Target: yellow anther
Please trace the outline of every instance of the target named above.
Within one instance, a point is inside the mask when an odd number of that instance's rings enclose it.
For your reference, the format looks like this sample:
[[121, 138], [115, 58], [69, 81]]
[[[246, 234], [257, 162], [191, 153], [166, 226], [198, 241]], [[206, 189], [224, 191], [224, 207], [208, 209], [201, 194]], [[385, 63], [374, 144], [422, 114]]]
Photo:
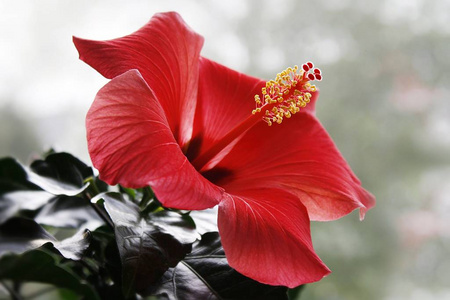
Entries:
[[263, 120], [270, 126], [274, 123], [281, 124], [284, 118], [290, 118], [304, 107], [310, 102], [313, 93], [317, 91], [317, 88], [309, 83], [312, 77], [320, 81], [322, 77], [319, 69], [312, 70], [311, 63], [307, 63], [300, 68], [296, 65], [293, 67], [289, 67], [285, 70], [277, 74], [274, 80], [269, 80], [261, 90], [261, 95], [255, 95], [256, 108], [251, 112], [255, 114], [265, 110]]
[[267, 126], [272, 126], [272, 122], [270, 118], [264, 117], [263, 120], [269, 125]]
[[309, 93], [305, 93], [304, 98], [304, 100], [308, 103], [309, 103], [311, 96], [311, 94]]

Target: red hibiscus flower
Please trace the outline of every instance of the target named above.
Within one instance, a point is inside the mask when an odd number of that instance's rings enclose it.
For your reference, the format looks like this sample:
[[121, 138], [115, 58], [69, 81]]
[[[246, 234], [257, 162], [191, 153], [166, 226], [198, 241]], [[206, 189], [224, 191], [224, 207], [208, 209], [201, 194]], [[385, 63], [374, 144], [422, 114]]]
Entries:
[[165, 206], [179, 209], [198, 210], [219, 205], [218, 225], [223, 245], [229, 264], [244, 275], [264, 283], [291, 287], [319, 280], [331, 272], [314, 252], [310, 234], [310, 220], [328, 221], [339, 218], [359, 207], [361, 217], [374, 205], [374, 197], [362, 188], [359, 182], [314, 114], [314, 106], [318, 93], [308, 81], [321, 78], [320, 71], [307, 62], [300, 70], [290, 68], [277, 75], [276, 79], [268, 82], [239, 73], [199, 55], [204, 39], [187, 26], [177, 13], [162, 13], [154, 16], [147, 25], [131, 35], [108, 41], [93, 41], [73, 38], [81, 59], [112, 80], [99, 91], [87, 115], [86, 125], [89, 151], [94, 165], [99, 171], [101, 178], [108, 183], [134, 188], [150, 185], [158, 198]]

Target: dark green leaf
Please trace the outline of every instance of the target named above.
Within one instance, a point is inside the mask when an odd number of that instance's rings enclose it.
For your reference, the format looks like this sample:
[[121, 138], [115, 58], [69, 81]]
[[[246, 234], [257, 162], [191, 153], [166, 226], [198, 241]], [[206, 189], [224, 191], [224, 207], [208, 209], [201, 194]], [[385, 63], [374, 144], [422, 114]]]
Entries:
[[200, 234], [204, 234], [208, 232], [216, 232], [218, 231], [217, 222], [217, 213], [218, 215], [217, 207], [213, 208], [199, 211], [190, 211], [189, 216], [194, 220], [197, 231]]
[[301, 294], [306, 286], [307, 285], [301, 285], [295, 288], [291, 289], [288, 290], [288, 295], [289, 299], [300, 299]]
[[14, 191], [0, 195], [0, 224], [4, 223], [8, 219], [13, 216], [18, 212], [22, 210], [36, 210], [44, 205], [54, 197], [54, 195], [44, 191]]
[[228, 264], [220, 242], [220, 238], [218, 232], [211, 232], [203, 235], [201, 240], [194, 244], [192, 252], [174, 268], [169, 269], [158, 283], [143, 293], [146, 297], [150, 295], [158, 296], [162, 299], [266, 299], [278, 300], [287, 299], [287, 288], [265, 285], [255, 281], [240, 274], [230, 267]]
[[20, 163], [16, 160], [12, 158], [2, 158], [0, 161], [0, 194], [18, 190], [26, 190], [30, 189], [37, 190], [38, 188], [33, 184], [28, 181], [27, 173]]
[[90, 230], [94, 230], [105, 223], [103, 221], [98, 215], [87, 200], [81, 198], [61, 195], [56, 197], [46, 205], [45, 205], [35, 218], [36, 223], [44, 224], [55, 227], [74, 228], [87, 228]]
[[63, 182], [74, 186], [80, 188], [84, 186], [84, 180], [89, 177], [93, 176], [92, 169], [71, 154], [65, 153], [51, 153], [43, 160], [37, 160], [32, 163], [30, 167], [34, 172], [42, 176], [49, 177], [54, 179], [59, 182]]
[[0, 256], [10, 253], [20, 254], [26, 251], [38, 248], [45, 245], [48, 249], [53, 249], [53, 247], [66, 258], [76, 260], [80, 259], [81, 255], [88, 246], [90, 237], [87, 231], [80, 232], [69, 238], [62, 241], [58, 241], [48, 232], [33, 220], [17, 217], [13, 217], [0, 226]]
[[61, 241], [53, 242], [53, 246], [66, 258], [74, 260], [80, 260], [82, 257], [85, 251], [89, 246], [91, 238], [91, 234], [89, 230], [85, 229], [79, 231], [73, 236], [68, 238]]
[[[88, 173], [86, 170], [81, 171], [77, 168], [84, 169], [77, 162], [78, 160], [74, 157], [72, 162], [68, 157], [66, 162], [64, 163], [58, 160], [54, 163], [52, 159], [49, 163], [40, 160], [33, 163], [32, 167], [35, 163], [34, 169], [40, 173], [34, 172], [28, 168], [23, 166], [15, 160], [11, 158], [5, 158], [0, 160], [0, 194], [20, 190], [37, 190], [42, 189], [55, 195], [67, 195], [71, 196], [76, 195], [83, 191], [89, 185], [78, 182], [81, 177]], [[62, 175], [66, 170], [69, 175]], [[55, 153], [50, 156], [55, 156]]]
[[71, 183], [68, 183], [54, 179], [54, 178], [42, 176], [29, 170], [27, 170], [28, 179], [29, 181], [42, 189], [55, 195], [61, 195], [74, 196], [80, 193], [87, 188], [89, 184], [87, 183], [81, 187], [77, 187]]
[[123, 276], [123, 290], [126, 297], [132, 296], [135, 290], [142, 290], [148, 287], [152, 283], [159, 279], [169, 267], [174, 267], [191, 250], [191, 246], [198, 236], [192, 226], [177, 213], [168, 211], [161, 211], [157, 213], [146, 215], [141, 214], [138, 206], [132, 202], [119, 198], [117, 194], [108, 193], [101, 195], [105, 202], [105, 207], [115, 226], [116, 240], [122, 262]]
[[51, 299], [56, 300], [60, 299], [69, 300], [79, 300], [80, 296], [76, 293], [68, 289], [60, 288], [50, 284], [44, 283], [30, 282], [20, 283], [20, 295], [24, 299], [31, 300], [29, 299], [36, 300], [44, 300]]
[[19, 254], [29, 250], [37, 248], [48, 242], [53, 242], [57, 240], [54, 237], [38, 224], [32, 220], [18, 217], [13, 217], [0, 226], [0, 256], [8, 252], [18, 253]]
[[100, 299], [93, 289], [66, 266], [58, 261], [54, 255], [41, 250], [32, 250], [21, 254], [12, 254], [6, 255], [0, 258], [0, 279], [6, 279], [20, 282], [25, 281], [47, 283], [63, 288], [69, 289], [75, 292], [84, 299]]
[[66, 195], [71, 196], [76, 195], [83, 191], [88, 185], [84, 183], [85, 179], [93, 176], [92, 169], [71, 154], [65, 153], [51, 153], [43, 160], [36, 160], [32, 163], [28, 172], [28, 178], [29, 180], [43, 189], [56, 195]]
[[219, 300], [223, 299], [205, 282], [201, 276], [196, 276], [190, 268], [185, 264], [180, 262], [176, 268], [170, 268], [153, 287], [142, 293], [143, 296], [156, 296], [157, 299], [170, 300], [179, 300], [183, 299], [192, 300], [198, 299]]

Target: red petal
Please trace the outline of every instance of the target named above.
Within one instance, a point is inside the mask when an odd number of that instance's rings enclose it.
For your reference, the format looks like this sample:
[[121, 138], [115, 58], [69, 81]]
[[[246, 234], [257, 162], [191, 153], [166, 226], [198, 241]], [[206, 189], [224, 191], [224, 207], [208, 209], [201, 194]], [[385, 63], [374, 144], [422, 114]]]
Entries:
[[160, 201], [166, 206], [182, 209], [203, 209], [211, 207], [218, 203], [222, 195], [222, 190], [208, 181], [197, 172], [185, 157], [170, 130], [163, 109], [146, 83], [137, 70], [131, 70], [112, 80], [99, 91], [87, 115], [86, 121], [88, 145], [89, 151], [94, 165], [99, 171], [101, 179], [112, 185], [119, 183], [127, 187], [136, 188], [151, 185]]
[[325, 130], [319, 122], [312, 114], [304, 113], [298, 113], [290, 119], [284, 120], [282, 124], [269, 127], [263, 122], [257, 124], [244, 135], [230, 152], [214, 169], [225, 170], [232, 176], [224, 176], [221, 180], [213, 181], [224, 187], [227, 192], [251, 188], [272, 187], [284, 189], [296, 195], [307, 208], [310, 219], [323, 221], [337, 219], [357, 208], [361, 208], [361, 216], [375, 204], [374, 197], [362, 188], [359, 182]]
[[248, 190], [237, 195], [230, 195], [219, 204], [219, 211], [218, 224], [222, 242], [229, 264], [240, 273], [265, 284], [287, 286], [291, 288], [304, 284], [320, 280], [330, 272], [314, 251], [311, 240], [308, 215], [305, 208], [298, 199], [281, 190], [267, 189]]
[[205, 58], [201, 58], [200, 63], [199, 96], [195, 115], [193, 140], [191, 143], [188, 155], [191, 161], [199, 154], [210, 147], [212, 143], [220, 139], [233, 128], [245, 119], [255, 107], [254, 95], [260, 94], [265, 82], [260, 79], [249, 76], [238, 72]]
[[199, 56], [203, 43], [203, 38], [188, 27], [176, 12], [156, 14], [147, 24], [135, 33], [121, 38], [108, 41], [93, 41], [81, 39], [74, 37], [74, 42], [80, 54], [80, 58], [108, 78], [113, 78], [131, 69], [138, 69], [150, 87], [161, 104], [166, 114], [168, 122], [177, 141], [182, 148], [191, 137], [196, 102], [198, 81], [198, 64]]

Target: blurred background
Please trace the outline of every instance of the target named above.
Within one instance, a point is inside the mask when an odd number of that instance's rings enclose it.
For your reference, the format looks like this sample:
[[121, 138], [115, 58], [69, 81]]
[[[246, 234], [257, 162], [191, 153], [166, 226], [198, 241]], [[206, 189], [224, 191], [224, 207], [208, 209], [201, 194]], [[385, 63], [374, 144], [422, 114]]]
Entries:
[[72, 1], [0, 1], [0, 157], [12, 155], [26, 163], [34, 156], [52, 147], [58, 150], [70, 152], [90, 163], [85, 138], [84, 117], [96, 93], [108, 81], [81, 61], [72, 43], [72, 35], [93, 39], [109, 39], [129, 34], [145, 24], [155, 12], [177, 10], [193, 29], [206, 37], [202, 55], [250, 75], [269, 79], [285, 68], [311, 60], [323, 70], [324, 80], [318, 84], [321, 92], [316, 113], [365, 187], [377, 196], [377, 205], [361, 223], [356, 212], [337, 221], [328, 223], [311, 223], [315, 251], [334, 272], [321, 281], [307, 286], [303, 291], [301, 299], [421, 299], [450, 299], [450, 11], [450, 0], [388, 0], [372, 1], [338, 0], [298, 1], [293, 0], [211, 1], [104, 1], [84, 0]]

